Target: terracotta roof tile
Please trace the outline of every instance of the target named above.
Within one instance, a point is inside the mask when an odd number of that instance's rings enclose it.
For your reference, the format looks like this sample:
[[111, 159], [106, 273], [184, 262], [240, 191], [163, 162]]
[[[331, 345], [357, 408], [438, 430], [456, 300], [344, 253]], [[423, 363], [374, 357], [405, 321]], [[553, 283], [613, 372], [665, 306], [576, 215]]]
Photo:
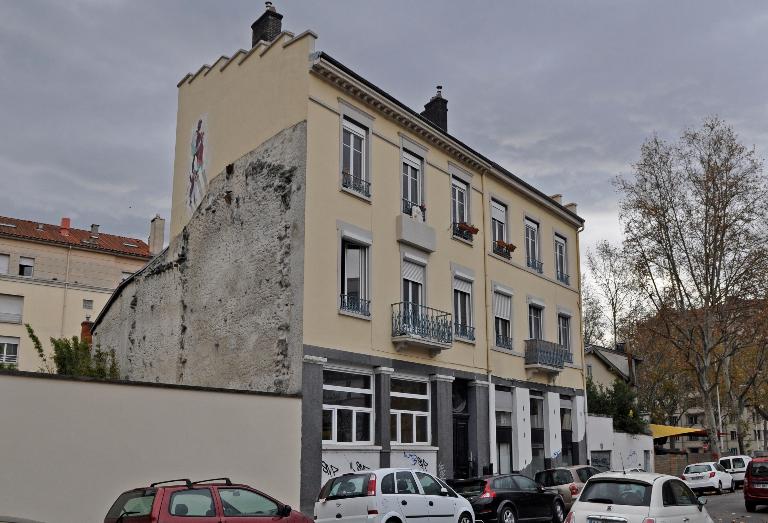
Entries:
[[0, 216], [0, 237], [6, 237], [47, 242], [62, 245], [75, 246], [79, 248], [106, 252], [123, 255], [128, 255], [143, 258], [151, 258], [148, 245], [142, 240], [98, 232], [98, 238], [91, 238], [91, 231], [72, 228], [68, 228], [68, 234], [64, 234], [59, 225], [46, 224], [8, 217]]

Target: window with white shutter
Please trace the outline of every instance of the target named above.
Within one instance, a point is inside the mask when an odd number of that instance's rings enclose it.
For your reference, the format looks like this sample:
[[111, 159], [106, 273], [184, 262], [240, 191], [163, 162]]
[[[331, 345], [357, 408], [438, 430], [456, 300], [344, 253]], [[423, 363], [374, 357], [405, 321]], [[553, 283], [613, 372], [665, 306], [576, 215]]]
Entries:
[[498, 292], [494, 292], [493, 299], [494, 320], [495, 330], [495, 346], [512, 350], [511, 327], [511, 316], [512, 300], [511, 296]]
[[9, 271], [10, 257], [8, 254], [0, 254], [0, 274], [8, 274]]
[[459, 277], [454, 277], [454, 317], [455, 333], [457, 337], [473, 341], [475, 340], [474, 328], [472, 325], [472, 283]]
[[6, 337], [0, 336], [0, 364], [11, 365], [17, 365], [18, 361], [18, 356], [19, 338], [11, 337]]
[[18, 324], [22, 323], [23, 297], [12, 295], [0, 294], [0, 323], [9, 323]]

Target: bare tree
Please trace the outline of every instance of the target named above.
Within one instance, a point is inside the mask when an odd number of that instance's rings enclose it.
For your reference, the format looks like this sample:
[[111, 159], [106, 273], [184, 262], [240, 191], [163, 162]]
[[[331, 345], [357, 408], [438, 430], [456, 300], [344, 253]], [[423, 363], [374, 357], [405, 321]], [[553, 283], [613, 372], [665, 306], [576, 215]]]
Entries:
[[718, 433], [712, 394], [723, 375], [723, 365], [743, 347], [735, 338], [750, 315], [749, 301], [765, 296], [768, 256], [766, 249], [768, 214], [768, 186], [755, 151], [742, 145], [732, 128], [717, 118], [708, 118], [699, 129], [686, 129], [677, 143], [671, 144], [654, 135], [645, 142], [631, 178], [618, 178], [617, 185], [622, 194], [621, 212], [625, 233], [625, 248], [631, 256], [638, 284], [656, 311], [659, 322], [654, 325], [654, 334], [663, 337], [680, 355], [693, 376], [702, 401], [713, 450], [720, 454], [719, 441], [711, 435]]
[[595, 294], [591, 284], [582, 276], [581, 293], [582, 310], [584, 334], [584, 345], [602, 345], [605, 341], [605, 324], [603, 312], [599, 300]]

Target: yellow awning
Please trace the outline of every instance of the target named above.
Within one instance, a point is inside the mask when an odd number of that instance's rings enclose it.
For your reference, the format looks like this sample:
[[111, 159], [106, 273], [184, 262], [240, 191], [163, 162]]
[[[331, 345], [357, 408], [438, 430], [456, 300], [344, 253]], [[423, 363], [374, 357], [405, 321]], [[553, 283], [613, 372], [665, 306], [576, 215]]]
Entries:
[[648, 424], [654, 439], [658, 438], [682, 435], [685, 434], [695, 433], [706, 434], [706, 429], [699, 429], [686, 427], [670, 426], [666, 425]]

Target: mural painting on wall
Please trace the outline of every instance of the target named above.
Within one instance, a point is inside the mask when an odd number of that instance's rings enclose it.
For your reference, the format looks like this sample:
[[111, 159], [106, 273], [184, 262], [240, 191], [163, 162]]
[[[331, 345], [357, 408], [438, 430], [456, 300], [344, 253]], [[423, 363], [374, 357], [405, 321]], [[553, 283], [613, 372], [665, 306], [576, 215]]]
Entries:
[[352, 472], [361, 472], [367, 470], [375, 469], [379, 467], [379, 456], [378, 452], [344, 452], [324, 451], [322, 457], [322, 483], [333, 477]]
[[207, 148], [207, 119], [204, 114], [198, 120], [192, 131], [191, 140], [190, 168], [188, 174], [186, 195], [187, 197], [187, 209], [189, 216], [193, 213], [199, 204], [207, 189], [207, 175], [208, 159], [210, 152]]

